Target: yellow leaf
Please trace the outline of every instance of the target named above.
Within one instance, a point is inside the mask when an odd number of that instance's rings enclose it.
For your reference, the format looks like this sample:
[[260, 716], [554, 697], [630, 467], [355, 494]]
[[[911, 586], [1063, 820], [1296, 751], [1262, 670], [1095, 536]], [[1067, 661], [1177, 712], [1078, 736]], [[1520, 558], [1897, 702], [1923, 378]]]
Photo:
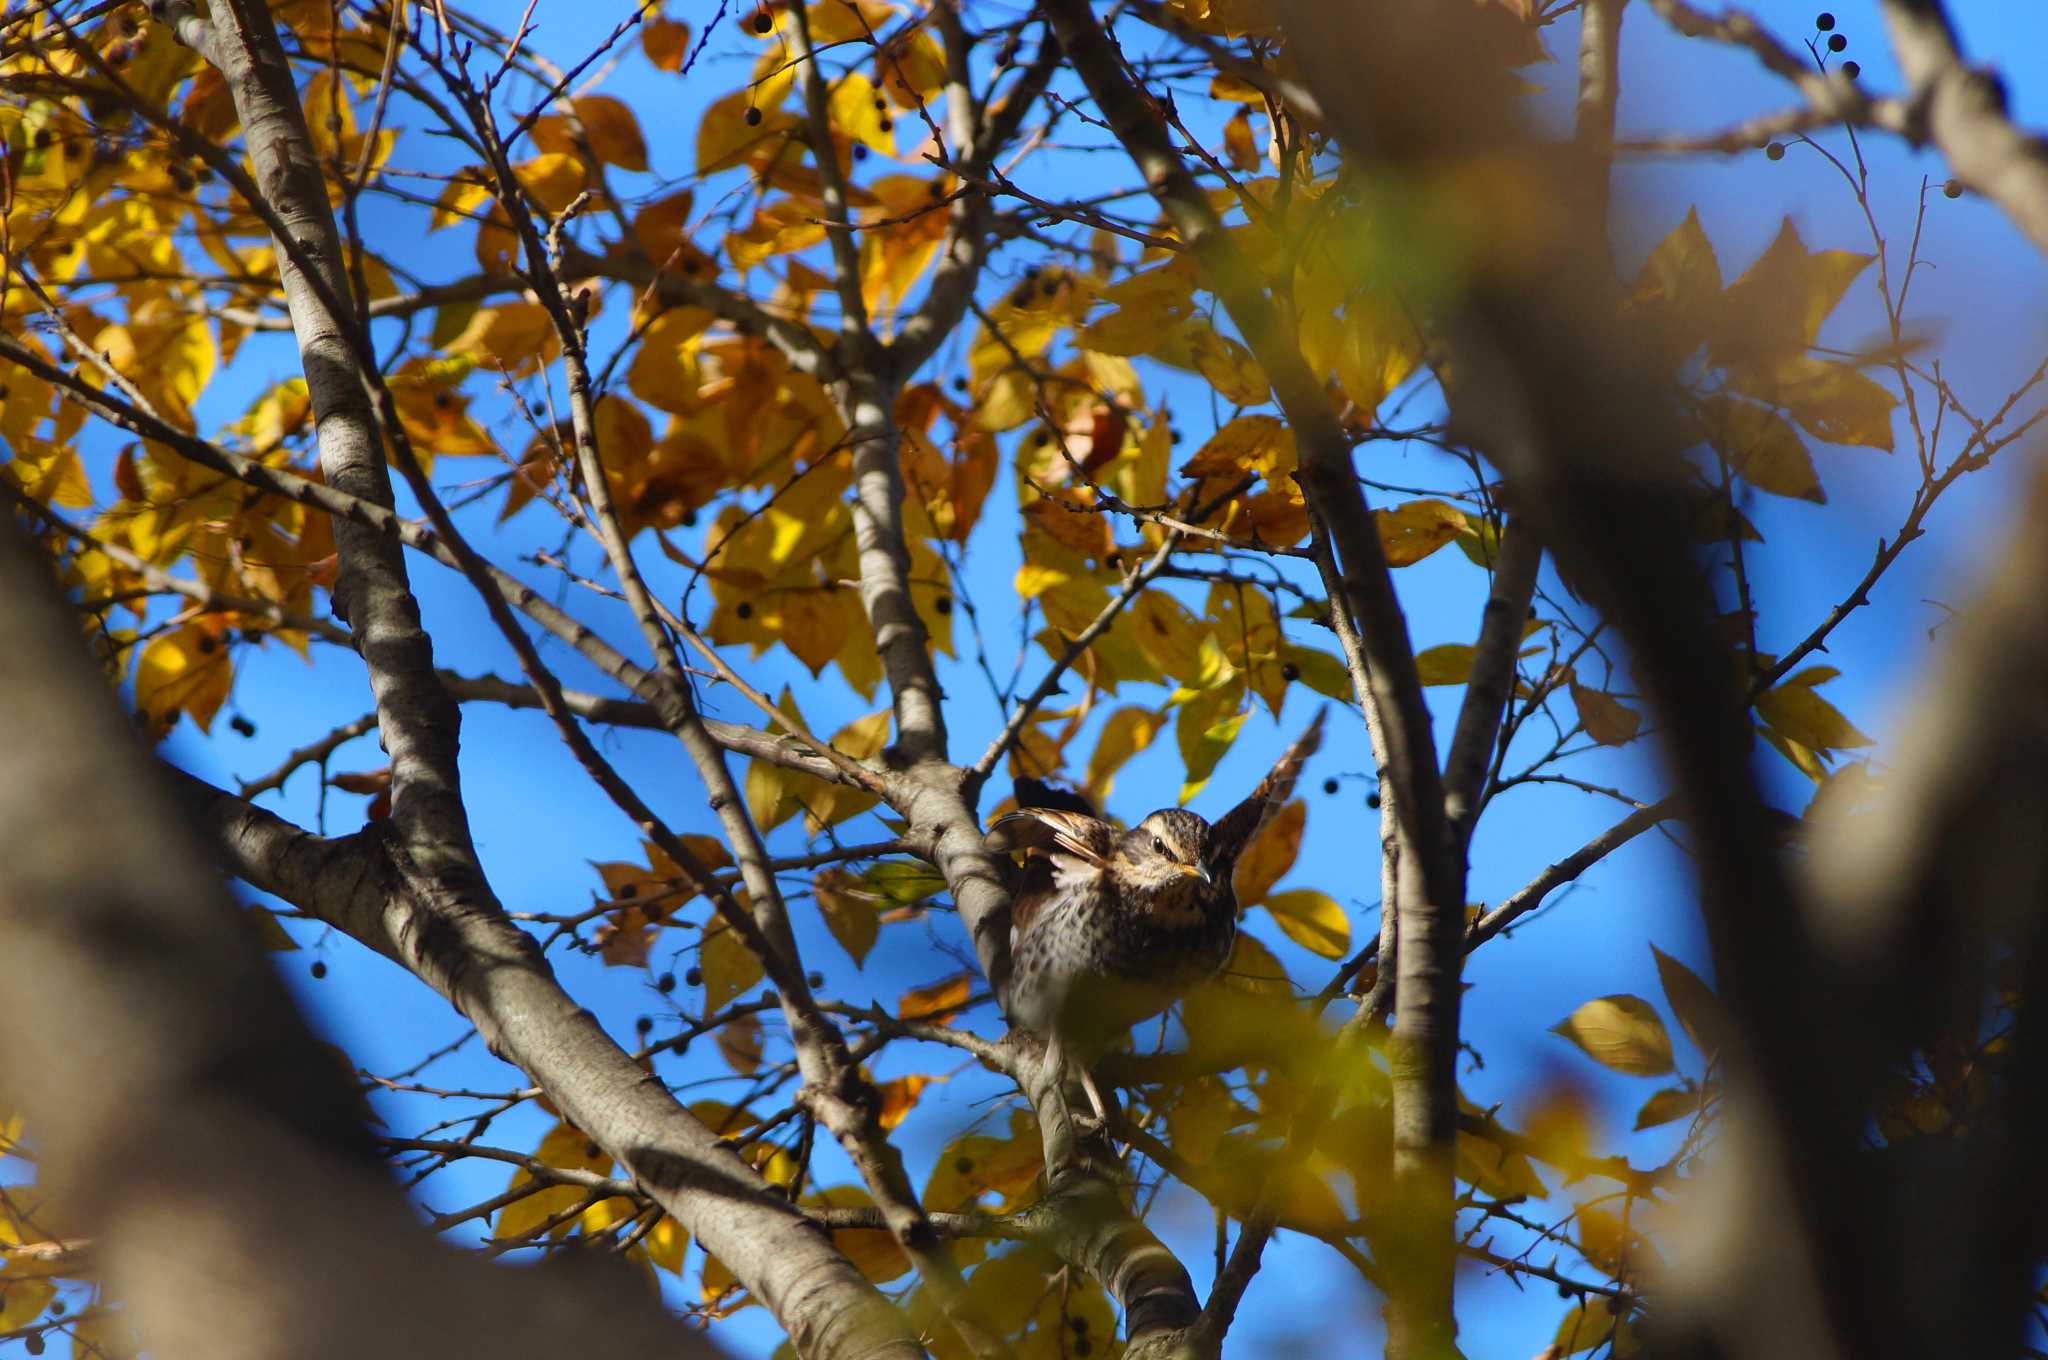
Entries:
[[1343, 909], [1328, 895], [1314, 889], [1298, 889], [1272, 895], [1264, 904], [1284, 933], [1292, 940], [1320, 956], [1331, 959], [1342, 958], [1350, 949], [1350, 925]]
[[1179, 601], [1162, 591], [1148, 590], [1140, 594], [1119, 622], [1119, 630], [1126, 629], [1134, 636], [1137, 647], [1160, 673], [1180, 683], [1193, 683], [1202, 672], [1201, 641], [1209, 635], [1207, 628]]
[[943, 1023], [966, 1003], [970, 995], [974, 975], [970, 972], [962, 972], [941, 981], [907, 991], [899, 1001], [898, 1018], [906, 1020], [937, 1020]]
[[10, 1278], [0, 1290], [0, 1330], [11, 1331], [25, 1326], [41, 1316], [57, 1293], [55, 1282], [44, 1277]]
[[879, 914], [871, 897], [855, 890], [854, 880], [842, 870], [830, 869], [820, 873], [813, 885], [813, 891], [828, 928], [858, 967], [862, 966], [878, 935]]
[[1545, 1353], [1553, 1357], [1562, 1357], [1590, 1350], [1605, 1345], [1624, 1321], [1608, 1310], [1605, 1300], [1587, 1299], [1571, 1309], [1560, 1322], [1552, 1343]]
[[642, 1241], [650, 1259], [657, 1267], [679, 1275], [689, 1240], [688, 1232], [672, 1217], [664, 1214]]
[[920, 1074], [912, 1074], [885, 1082], [879, 1087], [882, 1103], [878, 1118], [882, 1130], [892, 1129], [901, 1124], [920, 1099], [922, 1091], [928, 1086], [944, 1079]]
[[930, 31], [921, 27], [904, 33], [888, 42], [878, 54], [876, 82], [899, 109], [917, 109], [943, 86], [946, 70], [945, 54]]
[[1113, 789], [1115, 772], [1134, 755], [1148, 748], [1166, 721], [1162, 715], [1138, 707], [1124, 707], [1115, 711], [1106, 722], [1090, 756], [1087, 768], [1086, 784], [1089, 794], [1099, 805], [1105, 802]]
[[1450, 643], [1433, 646], [1416, 655], [1416, 663], [1421, 682], [1425, 686], [1464, 684], [1468, 681], [1476, 650], [1471, 645]]
[[1179, 800], [1185, 804], [1199, 792], [1252, 711], [1243, 705], [1245, 682], [1237, 678], [1199, 694], [1182, 704], [1176, 719], [1176, 738], [1186, 771], [1186, 778]]
[[428, 225], [428, 232], [437, 231], [472, 217], [482, 205], [492, 199], [492, 191], [482, 179], [483, 172], [473, 167], [451, 178], [438, 197]]
[[[571, 1185], [549, 1185], [500, 1209], [493, 1234], [502, 1240], [525, 1237], [540, 1229], [542, 1225], [574, 1208], [586, 1195], [582, 1187]], [[550, 1167], [606, 1175], [612, 1169], [612, 1159], [579, 1129], [561, 1120], [543, 1137], [533, 1156]], [[533, 1175], [522, 1168], [514, 1172], [509, 1187], [514, 1188], [533, 1183]], [[572, 1225], [564, 1221], [548, 1231], [550, 1236], [562, 1236]]]
[[1673, 1070], [1670, 1039], [1661, 1019], [1649, 1004], [1630, 994], [1616, 994], [1587, 1002], [1550, 1030], [1570, 1040], [1595, 1060], [1613, 1070], [1635, 1075], [1662, 1075]]
[[1297, 465], [1295, 442], [1290, 429], [1276, 416], [1258, 414], [1239, 416], [1218, 429], [1182, 468], [1183, 475], [1191, 477], [1233, 479], [1245, 472], [1255, 472], [1268, 481], [1276, 481], [1292, 473]]
[[201, 624], [190, 624], [161, 634], [144, 647], [138, 663], [135, 684], [135, 703], [159, 736], [182, 715], [189, 716], [202, 731], [210, 731], [210, 725], [231, 690], [232, 669], [227, 650], [217, 632]]
[[658, 16], [644, 20], [642, 30], [642, 44], [644, 52], [656, 69], [668, 72], [679, 72], [689, 49], [690, 31], [688, 24]]
[[477, 310], [461, 333], [445, 347], [452, 354], [474, 356], [480, 364], [518, 374], [529, 372], [552, 360], [558, 349], [558, 337], [546, 310], [537, 303], [515, 302]]
[[1264, 900], [1273, 887], [1293, 865], [1302, 842], [1307, 804], [1298, 799], [1287, 803], [1267, 824], [1241, 854], [1234, 873], [1234, 889], [1240, 907], [1248, 907]]
[[1246, 406], [1264, 403], [1270, 396], [1270, 387], [1263, 369], [1243, 345], [1201, 322], [1188, 326], [1187, 339], [1194, 366], [1225, 400], [1235, 406]]
[[833, 87], [828, 106], [833, 126], [853, 142], [866, 145], [880, 154], [892, 156], [896, 153], [893, 132], [883, 130], [884, 113], [877, 107], [877, 91], [867, 77], [859, 72], [849, 72]]
[[574, 97], [572, 104], [592, 153], [600, 162], [633, 172], [644, 172], [648, 169], [647, 148], [636, 118], [627, 104], [615, 97], [599, 94]]
[[1616, 746], [1623, 745], [1634, 738], [1640, 726], [1641, 714], [1619, 703], [1611, 695], [1573, 683], [1570, 687], [1571, 695], [1581, 722], [1588, 734], [1603, 745]]
[[[758, 958], [723, 920], [715, 916], [705, 923], [699, 954], [699, 968], [703, 977], [706, 1014], [715, 1013], [762, 979], [763, 969]], [[742, 906], [746, 898], [741, 894]]]
[[1813, 686], [1818, 680], [1801, 683], [1795, 677], [1756, 697], [1755, 708], [1769, 726], [1787, 738], [1815, 751], [1829, 751], [1874, 745], [1872, 739], [1852, 725], [1834, 706], [1814, 692]]
[[1394, 508], [1374, 512], [1389, 567], [1403, 567], [1424, 559], [1449, 542], [1467, 527], [1467, 518], [1462, 511], [1439, 499], [1419, 499]]
[[1825, 504], [1826, 497], [1806, 446], [1792, 425], [1762, 405], [1716, 394], [1701, 402], [1700, 415], [1708, 441], [1741, 478], [1765, 492]]
[[587, 182], [587, 172], [581, 160], [571, 153], [554, 152], [536, 156], [514, 167], [514, 174], [523, 189], [551, 215], [558, 215], [582, 192]]

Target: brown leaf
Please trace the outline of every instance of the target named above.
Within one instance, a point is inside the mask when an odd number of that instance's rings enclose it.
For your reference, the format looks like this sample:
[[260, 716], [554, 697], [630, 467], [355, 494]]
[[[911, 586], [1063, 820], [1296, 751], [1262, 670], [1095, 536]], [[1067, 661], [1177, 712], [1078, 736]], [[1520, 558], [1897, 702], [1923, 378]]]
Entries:
[[1624, 745], [1635, 737], [1641, 725], [1641, 714], [1623, 705], [1605, 692], [1589, 689], [1574, 682], [1570, 687], [1572, 698], [1582, 724], [1589, 735], [1602, 745], [1617, 746]]
[[751, 1076], [759, 1069], [763, 1051], [763, 1030], [758, 1017], [750, 1014], [736, 1017], [716, 1031], [715, 1041], [720, 1054], [735, 1073], [741, 1076]]
[[962, 972], [944, 980], [905, 992], [899, 1002], [898, 1017], [905, 1020], [935, 1020], [943, 1024], [965, 1004], [971, 993], [973, 972]]
[[1718, 999], [1704, 981], [1684, 963], [1651, 945], [1664, 993], [1673, 1013], [1697, 1050], [1711, 1063], [1721, 1047], [1722, 1023]]
[[1613, 1070], [1636, 1075], [1662, 1075], [1673, 1070], [1670, 1039], [1661, 1019], [1650, 1005], [1634, 995], [1616, 994], [1587, 1002], [1550, 1030], [1570, 1040], [1596, 1061]]

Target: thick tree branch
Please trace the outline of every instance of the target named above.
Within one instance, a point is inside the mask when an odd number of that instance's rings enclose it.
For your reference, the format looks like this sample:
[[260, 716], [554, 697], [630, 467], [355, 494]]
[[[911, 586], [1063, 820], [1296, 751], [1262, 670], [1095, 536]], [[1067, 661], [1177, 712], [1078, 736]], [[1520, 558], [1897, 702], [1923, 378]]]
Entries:
[[182, 786], [215, 828], [231, 872], [332, 925], [420, 976], [474, 1024], [492, 1052], [530, 1074], [567, 1118], [615, 1157], [623, 1169], [763, 1300], [805, 1353], [851, 1357], [921, 1355], [903, 1320], [814, 1226], [640, 1068], [561, 987], [531, 938], [498, 913], [427, 901], [376, 825], [355, 836], [327, 841], [187, 776]]
[[39, 565], [0, 524], [0, 676], [10, 700], [0, 711], [0, 737], [11, 757], [0, 791], [0, 978], [13, 1004], [34, 1009], [38, 1025], [9, 1027], [0, 1067], [35, 1128], [43, 1189], [73, 1231], [93, 1236], [95, 1257], [154, 1353], [170, 1357], [271, 1355], [282, 1337], [303, 1357], [438, 1356], [481, 1349], [505, 1357], [558, 1355], [580, 1344], [594, 1309], [620, 1328], [614, 1342], [637, 1353], [695, 1353], [702, 1345], [630, 1291], [615, 1296], [579, 1279], [529, 1280], [472, 1263], [426, 1238], [400, 1194], [375, 1169], [349, 1093], [310, 1038], [164, 792], [161, 772], [144, 759]]
[[[366, 373], [351, 336], [359, 322], [340, 308], [349, 291], [343, 252], [290, 69], [268, 13], [242, 0], [210, 0], [210, 55], [234, 101], [254, 178], [278, 225], [278, 267], [314, 414], [323, 478], [329, 488], [382, 508], [392, 505], [392, 492]], [[410, 588], [402, 546], [369, 526], [344, 520], [333, 525], [339, 564], [333, 596], [336, 613], [348, 623], [369, 671], [382, 741], [392, 764], [392, 819], [423, 871], [480, 882], [457, 767], [460, 709], [443, 691], [434, 672], [432, 647]]]

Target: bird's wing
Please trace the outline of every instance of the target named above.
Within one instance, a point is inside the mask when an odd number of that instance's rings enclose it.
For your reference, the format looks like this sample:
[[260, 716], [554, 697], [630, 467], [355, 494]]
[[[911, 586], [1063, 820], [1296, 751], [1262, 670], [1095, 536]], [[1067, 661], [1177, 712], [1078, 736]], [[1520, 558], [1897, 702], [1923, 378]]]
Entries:
[[1021, 809], [998, 817], [985, 836], [985, 848], [998, 853], [1025, 851], [1066, 854], [1101, 866], [1113, 849], [1116, 833], [1114, 827], [1096, 818], [1061, 809], [1033, 807]]
[[1097, 810], [1086, 797], [1077, 792], [1051, 785], [1041, 780], [1027, 776], [1018, 776], [1013, 783], [1015, 800], [1020, 809], [1040, 808], [1068, 811], [1092, 818], [1098, 817]]
[[1027, 857], [1023, 877], [1013, 895], [1012, 934], [1020, 937], [1046, 903], [1076, 879], [1106, 874], [1116, 835], [1115, 828], [1099, 819], [1060, 809], [1029, 808], [1003, 815], [993, 823], [984, 839], [985, 848], [1004, 854], [1022, 851]]
[[1215, 823], [1208, 838], [1205, 858], [1213, 869], [1228, 872], [1242, 851], [1290, 797], [1304, 765], [1320, 746], [1325, 710], [1319, 710], [1306, 730], [1283, 754], [1252, 793]]

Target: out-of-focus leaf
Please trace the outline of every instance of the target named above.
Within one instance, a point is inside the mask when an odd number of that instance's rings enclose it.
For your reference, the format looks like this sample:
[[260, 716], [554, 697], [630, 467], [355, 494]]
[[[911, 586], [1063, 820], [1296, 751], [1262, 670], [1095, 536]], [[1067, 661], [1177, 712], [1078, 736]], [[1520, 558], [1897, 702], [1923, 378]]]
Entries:
[[1336, 959], [1344, 957], [1350, 947], [1350, 928], [1348, 919], [1342, 908], [1327, 894], [1311, 889], [1297, 889], [1272, 895], [1263, 903], [1284, 933], [1298, 944], [1325, 958]]
[[1667, 1002], [1693, 1045], [1709, 1062], [1718, 1054], [1721, 1045], [1722, 1023], [1719, 1001], [1704, 981], [1685, 963], [1650, 945]]
[[1648, 1003], [1630, 994], [1616, 994], [1586, 1002], [1551, 1030], [1570, 1040], [1596, 1061], [1613, 1070], [1636, 1075], [1661, 1075], [1674, 1070], [1669, 1036], [1660, 1017]]

